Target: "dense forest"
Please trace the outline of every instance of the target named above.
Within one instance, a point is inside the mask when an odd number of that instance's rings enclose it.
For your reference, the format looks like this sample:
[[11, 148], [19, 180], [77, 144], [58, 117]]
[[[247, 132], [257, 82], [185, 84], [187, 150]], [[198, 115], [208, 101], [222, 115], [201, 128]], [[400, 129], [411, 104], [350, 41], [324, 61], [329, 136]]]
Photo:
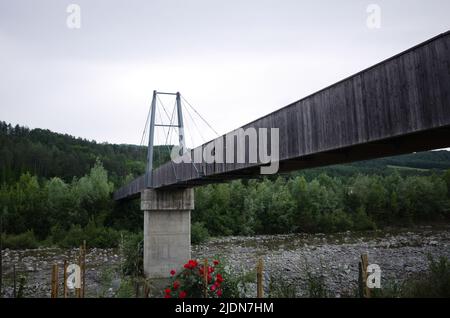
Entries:
[[[74, 177], [78, 178], [88, 174], [98, 158], [108, 172], [109, 180], [117, 187], [124, 183], [126, 178], [130, 178], [142, 174], [145, 168], [146, 154], [147, 148], [134, 145], [120, 145], [104, 143], [99, 144], [94, 141], [78, 138], [41, 129], [30, 129], [18, 125], [14, 126], [0, 121], [0, 183], [9, 183], [17, 181], [23, 173], [27, 172], [39, 178], [46, 178], [58, 177], [67, 182], [71, 182]], [[419, 174], [428, 175], [434, 171], [438, 172], [443, 170], [450, 169], [450, 151], [434, 151], [377, 159], [321, 168], [311, 169], [294, 173], [291, 175], [306, 175], [312, 178], [326, 172], [329, 176], [351, 176], [359, 173], [370, 174], [387, 175], [397, 170], [403, 175], [410, 174], [415, 175]], [[169, 160], [169, 153], [166, 146], [155, 146], [154, 162], [156, 166]]]
[[[198, 242], [212, 236], [304, 232], [326, 232], [373, 229], [389, 225], [448, 220], [450, 212], [450, 151], [435, 151], [313, 169], [257, 180], [234, 181], [229, 183], [196, 188], [196, 208], [192, 216], [192, 240]], [[84, 239], [88, 240], [91, 246], [116, 246], [123, 234], [140, 232], [142, 228], [142, 215], [137, 201], [117, 203], [112, 200], [112, 191], [127, 181], [145, 170], [146, 147], [123, 145], [102, 144], [45, 130], [14, 126], [0, 121], [0, 215], [4, 245], [12, 247], [33, 247], [40, 245], [76, 246]], [[155, 161], [159, 164], [169, 159], [167, 147], [158, 147], [155, 153]]]
[[[109, 179], [117, 186], [128, 176], [135, 176], [141, 174], [145, 169], [146, 154], [147, 148], [133, 145], [117, 145], [105, 143], [98, 143], [79, 138], [75, 138], [66, 134], [60, 134], [41, 129], [30, 129], [18, 125], [12, 126], [4, 122], [0, 122], [0, 183], [10, 183], [18, 180], [22, 174], [27, 172], [39, 178], [47, 178], [58, 177], [67, 182], [71, 182], [74, 177], [81, 177], [88, 173], [98, 159], [102, 162], [109, 175]], [[166, 147], [158, 147], [154, 150], [155, 166], [169, 159], [169, 153]]]

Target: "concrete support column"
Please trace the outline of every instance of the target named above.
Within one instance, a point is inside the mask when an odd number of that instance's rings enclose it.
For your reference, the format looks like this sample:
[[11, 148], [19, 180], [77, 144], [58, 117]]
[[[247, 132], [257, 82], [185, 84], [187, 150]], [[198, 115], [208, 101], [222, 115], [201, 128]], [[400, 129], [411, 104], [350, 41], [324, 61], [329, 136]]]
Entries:
[[192, 188], [187, 189], [163, 190], [146, 189], [141, 192], [141, 208], [144, 212], [144, 272], [146, 277], [153, 278], [162, 278], [169, 277], [171, 268], [178, 271], [191, 256], [190, 233], [190, 211], [194, 209], [194, 193]]

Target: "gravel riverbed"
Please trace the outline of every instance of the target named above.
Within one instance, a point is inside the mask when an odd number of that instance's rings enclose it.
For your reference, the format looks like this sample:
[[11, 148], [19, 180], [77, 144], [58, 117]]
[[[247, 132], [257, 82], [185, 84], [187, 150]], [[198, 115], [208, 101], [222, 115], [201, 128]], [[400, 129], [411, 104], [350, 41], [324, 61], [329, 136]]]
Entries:
[[[349, 232], [334, 234], [299, 234], [285, 235], [215, 238], [204, 244], [192, 247], [192, 258], [219, 257], [225, 260], [234, 272], [242, 273], [253, 270], [259, 257], [264, 260], [264, 276], [266, 291], [271, 277], [280, 277], [296, 288], [297, 296], [306, 296], [307, 272], [317, 275], [323, 275], [330, 296], [339, 297], [352, 294], [357, 285], [358, 269], [358, 261], [362, 253], [368, 253], [370, 263], [378, 264], [382, 272], [382, 285], [405, 280], [426, 270], [428, 263], [427, 255], [450, 258], [450, 225], [441, 228], [423, 227], [412, 229], [358, 233]], [[77, 261], [78, 249], [41, 248], [30, 250], [3, 250], [3, 292], [5, 297], [11, 297], [13, 293], [12, 274], [15, 265], [18, 282], [23, 275], [25, 282], [23, 291], [24, 297], [50, 297], [50, 281], [52, 264], [58, 263], [61, 269], [65, 258], [69, 263]], [[119, 249], [103, 249], [93, 248], [88, 250], [86, 257], [87, 268], [86, 273], [86, 296], [91, 297], [108, 297], [114, 294], [121, 282], [117, 272], [120, 266], [121, 259]], [[105, 286], [104, 272], [110, 273], [110, 278]], [[256, 289], [251, 287], [248, 296], [253, 296], [252, 291]]]

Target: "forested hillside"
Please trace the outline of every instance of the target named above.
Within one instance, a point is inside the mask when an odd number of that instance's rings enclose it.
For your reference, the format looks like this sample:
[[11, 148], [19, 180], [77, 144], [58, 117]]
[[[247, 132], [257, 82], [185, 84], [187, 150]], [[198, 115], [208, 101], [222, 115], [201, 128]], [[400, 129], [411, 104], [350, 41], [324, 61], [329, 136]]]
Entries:
[[[192, 215], [192, 238], [195, 243], [212, 236], [304, 232], [331, 232], [347, 230], [367, 230], [395, 224], [407, 225], [421, 222], [448, 221], [450, 210], [450, 151], [435, 151], [313, 169], [251, 181], [245, 180], [196, 188], [196, 207]], [[146, 147], [123, 145], [102, 144], [40, 129], [29, 129], [0, 122], [0, 219], [2, 223], [2, 236], [4, 244], [11, 247], [32, 247], [42, 245], [77, 246], [85, 238], [91, 246], [116, 246], [122, 234], [142, 232], [142, 214], [137, 200], [118, 204], [112, 200], [112, 191], [126, 181], [144, 172], [145, 167]], [[157, 147], [155, 160], [158, 165], [169, 158], [168, 147]]]
[[[0, 122], [0, 183], [9, 183], [18, 180], [23, 173], [27, 172], [40, 178], [58, 177], [67, 182], [71, 181], [73, 177], [80, 177], [88, 173], [98, 158], [109, 173], [109, 178], [116, 188], [121, 185], [127, 176], [136, 176], [141, 174], [145, 171], [146, 147], [131, 145], [122, 145], [102, 143], [74, 137], [66, 134], [61, 134], [41, 129], [29, 129], [20, 125], [12, 126], [4, 122]], [[428, 174], [434, 171], [450, 169], [450, 151], [433, 151], [378, 159], [322, 168], [312, 169], [295, 173], [316, 176], [322, 173], [339, 176], [349, 176], [359, 173], [371, 174], [373, 173], [386, 175], [397, 169], [402, 174]], [[168, 148], [163, 146], [156, 146], [154, 157], [156, 166], [169, 160]]]
[[[29, 129], [18, 125], [12, 126], [4, 122], [0, 122], [0, 183], [7, 183], [15, 181], [25, 172], [44, 178], [59, 177], [65, 181], [70, 182], [73, 177], [80, 177], [88, 173], [98, 159], [102, 162], [109, 175], [110, 180], [116, 185], [120, 184], [127, 175], [139, 175], [145, 170], [146, 148], [134, 145], [119, 145], [103, 143], [102, 144], [64, 134], [60, 134], [41, 129]], [[157, 165], [168, 160], [168, 154], [167, 147], [155, 147], [155, 164]]]

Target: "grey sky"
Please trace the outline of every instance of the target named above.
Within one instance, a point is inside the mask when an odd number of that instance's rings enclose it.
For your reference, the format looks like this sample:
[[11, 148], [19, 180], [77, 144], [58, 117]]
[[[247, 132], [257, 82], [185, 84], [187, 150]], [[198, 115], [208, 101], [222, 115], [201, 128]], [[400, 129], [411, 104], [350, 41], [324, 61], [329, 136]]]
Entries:
[[[153, 89], [164, 91], [180, 91], [221, 134], [229, 131], [427, 39], [450, 29], [450, 0], [411, 1], [397, 0], [375, 1], [298, 1], [276, 0], [218, 1], [208, 0], [162, 1], [36, 0], [32, 1], [0, 0], [0, 120], [35, 127], [45, 128], [103, 142], [139, 144]], [[71, 2], [81, 6], [81, 29], [68, 29], [66, 8]], [[376, 2], [381, 8], [381, 29], [368, 29], [366, 6]], [[215, 136], [210, 130], [200, 127], [205, 140]], [[203, 140], [194, 134], [194, 144]], [[168, 99], [164, 104], [173, 106]]]

